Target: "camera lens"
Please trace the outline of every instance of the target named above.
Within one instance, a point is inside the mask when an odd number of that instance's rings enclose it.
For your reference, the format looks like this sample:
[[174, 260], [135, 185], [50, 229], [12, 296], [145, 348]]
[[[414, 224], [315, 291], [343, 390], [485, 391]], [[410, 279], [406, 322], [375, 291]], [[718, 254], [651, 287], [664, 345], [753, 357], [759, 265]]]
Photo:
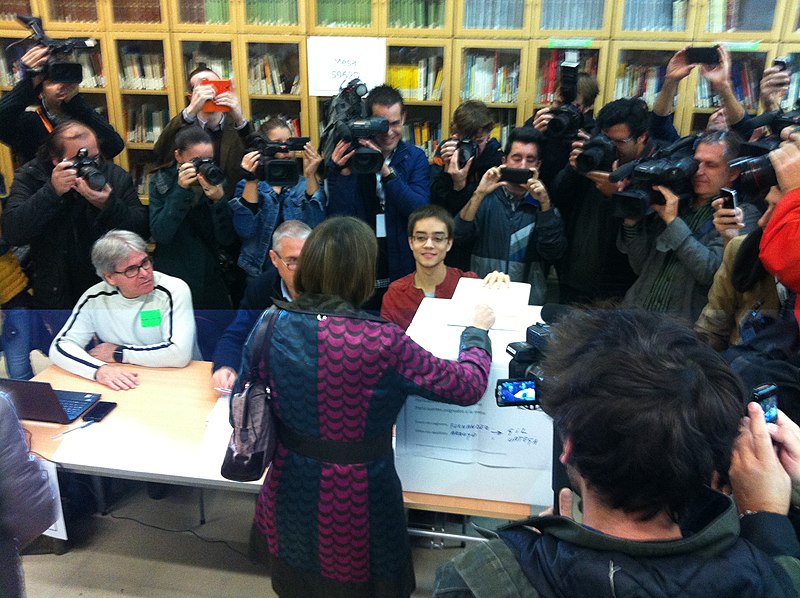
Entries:
[[84, 179], [90, 188], [96, 191], [100, 191], [105, 187], [107, 180], [104, 174], [99, 170], [93, 166], [87, 165], [78, 169], [78, 176]]
[[729, 162], [729, 167], [739, 169], [740, 173], [737, 180], [738, 186], [742, 192], [752, 194], [766, 191], [771, 187], [777, 184], [777, 176], [767, 154], [753, 158], [740, 158]]

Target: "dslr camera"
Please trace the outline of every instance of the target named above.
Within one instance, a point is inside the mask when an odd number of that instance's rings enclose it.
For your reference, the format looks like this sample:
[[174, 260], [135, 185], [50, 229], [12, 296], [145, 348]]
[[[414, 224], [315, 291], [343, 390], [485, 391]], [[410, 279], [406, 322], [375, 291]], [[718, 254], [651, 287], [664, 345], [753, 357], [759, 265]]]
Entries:
[[370, 139], [389, 130], [388, 121], [382, 117], [367, 117], [363, 99], [367, 92], [367, 86], [359, 79], [354, 79], [341, 86], [339, 94], [332, 99], [326, 109], [328, 122], [321, 136], [320, 148], [323, 155], [330, 156], [339, 141], [344, 140], [350, 144], [348, 151], [356, 150], [348, 165], [356, 174], [369, 174], [379, 172], [385, 160], [381, 152], [365, 147], [358, 143], [358, 139]]
[[469, 160], [477, 155], [478, 151], [478, 144], [470, 138], [466, 138], [458, 140], [456, 150], [458, 153], [458, 168], [463, 169]]
[[105, 175], [100, 168], [100, 164], [97, 158], [89, 157], [87, 148], [80, 148], [75, 156], [72, 160], [71, 168], [77, 171], [77, 176], [85, 180], [88, 186], [95, 191], [100, 191], [105, 187], [107, 180]]
[[578, 156], [576, 160], [576, 171], [585, 176], [589, 172], [595, 170], [610, 172], [613, 164], [617, 157], [617, 151], [616, 146], [612, 140], [604, 133], [600, 133], [586, 141], [583, 146], [582, 151]]
[[[40, 17], [17, 15], [17, 19], [24, 25], [30, 29], [32, 33], [27, 39], [32, 39], [37, 43], [49, 48], [50, 54], [44, 73], [46, 79], [57, 83], [79, 84], [83, 78], [82, 68], [79, 63], [67, 61], [67, 56], [74, 51], [95, 47], [97, 42], [93, 39], [76, 37], [64, 39], [52, 39], [44, 33]], [[10, 48], [20, 42], [14, 42], [7, 47]]]
[[225, 180], [225, 172], [210, 158], [196, 157], [190, 160], [198, 175], [202, 175], [211, 185], [219, 185]]
[[265, 181], [274, 186], [293, 186], [299, 181], [300, 171], [296, 159], [276, 159], [275, 154], [302, 151], [306, 143], [311, 139], [307, 137], [293, 137], [284, 142], [271, 141], [261, 133], [255, 133], [248, 138], [248, 143], [251, 148], [246, 151], [260, 151], [259, 163], [255, 172], [256, 180]]
[[650, 157], [634, 161], [619, 168], [610, 174], [609, 180], [616, 183], [627, 178], [631, 184], [623, 191], [614, 193], [611, 198], [615, 216], [623, 218], [640, 219], [653, 211], [651, 205], [656, 204], [665, 204], [666, 201], [662, 195], [651, 188], [656, 185], [662, 185], [667, 187], [679, 197], [682, 204], [691, 201], [693, 194], [692, 176], [697, 172], [698, 164], [693, 157], [693, 149], [697, 136], [691, 135], [677, 141], [672, 145], [657, 152]]
[[559, 108], [550, 111], [553, 117], [550, 121], [545, 132], [545, 136], [553, 139], [568, 140], [573, 139], [577, 136], [578, 132], [584, 125], [584, 115], [573, 103], [577, 97], [577, 83], [579, 63], [577, 59], [577, 53], [569, 52], [559, 67], [559, 86], [562, 104]]

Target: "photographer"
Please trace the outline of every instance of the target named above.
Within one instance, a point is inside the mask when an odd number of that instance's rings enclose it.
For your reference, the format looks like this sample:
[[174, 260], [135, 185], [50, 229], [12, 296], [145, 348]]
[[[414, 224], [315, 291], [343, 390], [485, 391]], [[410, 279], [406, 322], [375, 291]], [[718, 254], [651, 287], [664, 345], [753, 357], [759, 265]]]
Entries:
[[328, 161], [327, 191], [328, 195], [328, 216], [355, 216], [369, 224], [376, 233], [379, 248], [375, 295], [365, 304], [368, 309], [379, 310], [382, 297], [391, 282], [413, 271], [415, 266], [407, 240], [406, 228], [409, 216], [417, 208], [428, 203], [430, 196], [429, 169], [427, 158], [421, 149], [402, 140], [403, 127], [406, 115], [403, 99], [397, 90], [385, 84], [372, 89], [366, 98], [366, 111], [369, 116], [385, 118], [388, 122], [388, 132], [376, 135], [373, 139], [358, 139], [360, 145], [380, 152], [385, 159], [381, 168], [376, 174], [354, 174], [348, 164], [355, 152], [347, 141], [338, 141]]
[[[664, 203], [656, 202], [651, 205], [653, 212], [642, 218], [624, 218], [617, 243], [619, 250], [628, 255], [630, 265], [639, 276], [625, 296], [624, 304], [637, 306], [651, 311], [673, 313], [693, 322], [697, 319], [707, 301], [707, 295], [715, 274], [722, 261], [723, 239], [714, 225], [711, 202], [719, 196], [721, 188], [731, 185], [738, 173], [727, 164], [738, 155], [740, 140], [736, 134], [723, 131], [705, 134], [695, 144], [694, 159], [697, 163], [697, 170], [691, 178], [692, 192], [688, 201], [681, 201], [674, 191], [663, 185], [653, 187], [663, 198]], [[743, 204], [745, 233], [754, 229], [759, 214], [751, 204]]]
[[613, 101], [600, 110], [597, 121], [608, 156], [587, 172], [581, 173], [576, 168], [578, 161], [584, 161], [586, 157], [581, 158], [586, 140], [573, 141], [570, 162], [556, 177], [552, 190], [553, 202], [560, 210], [564, 219], [568, 244], [567, 253], [557, 266], [559, 282], [559, 301], [564, 304], [622, 297], [636, 278], [626, 258], [616, 247], [616, 237], [622, 220], [614, 216], [610, 197], [618, 187], [608, 181], [609, 173], [613, 168], [653, 154], [657, 148], [648, 137], [649, 112], [644, 101], [632, 97]]
[[[241, 166], [247, 176], [238, 183], [234, 195], [229, 204], [233, 214], [233, 225], [242, 242], [238, 264], [247, 274], [251, 281], [265, 270], [272, 241], [273, 232], [282, 221], [298, 220], [313, 228], [325, 219], [325, 194], [318, 181], [317, 172], [323, 159], [309, 142], [303, 147], [303, 174], [293, 186], [275, 186], [264, 180], [258, 180], [256, 174], [262, 166], [263, 156], [260, 150], [251, 151], [244, 155]], [[291, 132], [285, 121], [278, 117], [274, 117], [262, 124], [261, 131], [271, 143], [285, 144], [291, 137]], [[274, 152], [273, 160], [294, 160], [294, 151]]]
[[[57, 75], [51, 75], [46, 67], [52, 51], [43, 45], [35, 45], [22, 56], [20, 63], [23, 76], [13, 89], [0, 98], [0, 141], [8, 145], [23, 164], [34, 159], [38, 150], [45, 142], [50, 132], [60, 123], [70, 120], [81, 122], [92, 130], [96, 136], [100, 151], [105, 158], [112, 159], [124, 149], [124, 142], [107, 120], [97, 113], [78, 90], [79, 83], [60, 81]], [[36, 105], [36, 111], [28, 111], [27, 107]]]
[[[431, 203], [442, 206], [452, 215], [457, 214], [464, 206], [472, 195], [485, 172], [490, 168], [501, 165], [503, 156], [502, 149], [499, 141], [491, 136], [494, 123], [487, 107], [483, 102], [476, 100], [468, 100], [457, 107], [453, 114], [453, 120], [451, 126], [452, 135], [450, 139], [442, 143], [438, 147], [430, 168], [431, 182]], [[471, 247], [457, 243], [447, 255], [445, 261], [447, 265], [468, 271]]]
[[[2, 217], [3, 239], [12, 245], [30, 244], [34, 307], [39, 309], [70, 310], [84, 291], [97, 282], [98, 278], [90, 259], [92, 244], [103, 234], [113, 229], [127, 229], [145, 238], [149, 236], [147, 207], [141, 204], [134, 185], [128, 173], [118, 166], [101, 158], [96, 137], [93, 131], [83, 124], [73, 121], [67, 121], [57, 125], [36, 158], [21, 167], [17, 172]], [[58, 321], [56, 330], [64, 323]]]
[[[536, 305], [543, 304], [546, 288], [543, 263], [557, 261], [565, 252], [567, 243], [560, 212], [552, 206], [547, 189], [538, 178], [542, 137], [540, 132], [530, 127], [515, 128], [509, 136], [502, 165], [490, 169], [485, 173], [470, 200], [455, 219], [455, 236], [457, 241], [463, 239], [474, 244], [470, 269], [483, 277], [494, 271], [507, 272], [511, 281], [531, 283], [530, 303]], [[530, 170], [529, 177], [525, 183], [509, 182], [503, 179], [507, 168]]]

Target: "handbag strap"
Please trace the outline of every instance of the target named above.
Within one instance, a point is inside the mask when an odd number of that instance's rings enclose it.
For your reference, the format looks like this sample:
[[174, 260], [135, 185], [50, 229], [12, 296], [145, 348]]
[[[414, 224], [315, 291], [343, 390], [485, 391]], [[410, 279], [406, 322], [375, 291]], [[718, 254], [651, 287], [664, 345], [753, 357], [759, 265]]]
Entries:
[[237, 394], [242, 392], [247, 384], [256, 378], [260, 359], [263, 357], [267, 371], [270, 366], [269, 352], [263, 350], [271, 338], [274, 325], [281, 310], [276, 308], [271, 308], [264, 311], [250, 333], [242, 351], [242, 363], [240, 371], [231, 393], [231, 399]]

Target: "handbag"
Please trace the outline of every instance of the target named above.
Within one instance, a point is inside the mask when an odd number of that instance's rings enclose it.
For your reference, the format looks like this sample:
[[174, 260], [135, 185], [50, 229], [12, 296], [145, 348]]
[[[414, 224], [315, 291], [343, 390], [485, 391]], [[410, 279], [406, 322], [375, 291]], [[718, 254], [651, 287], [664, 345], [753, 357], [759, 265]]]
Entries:
[[221, 469], [221, 476], [234, 481], [253, 481], [259, 479], [271, 462], [275, 452], [278, 429], [271, 408], [271, 390], [268, 382], [258, 379], [258, 370], [259, 360], [264, 357], [269, 372], [269, 352], [267, 346], [272, 334], [272, 329], [280, 311], [274, 308], [265, 311], [253, 329], [243, 350], [243, 366], [232, 392], [230, 402], [230, 422], [233, 428]]

